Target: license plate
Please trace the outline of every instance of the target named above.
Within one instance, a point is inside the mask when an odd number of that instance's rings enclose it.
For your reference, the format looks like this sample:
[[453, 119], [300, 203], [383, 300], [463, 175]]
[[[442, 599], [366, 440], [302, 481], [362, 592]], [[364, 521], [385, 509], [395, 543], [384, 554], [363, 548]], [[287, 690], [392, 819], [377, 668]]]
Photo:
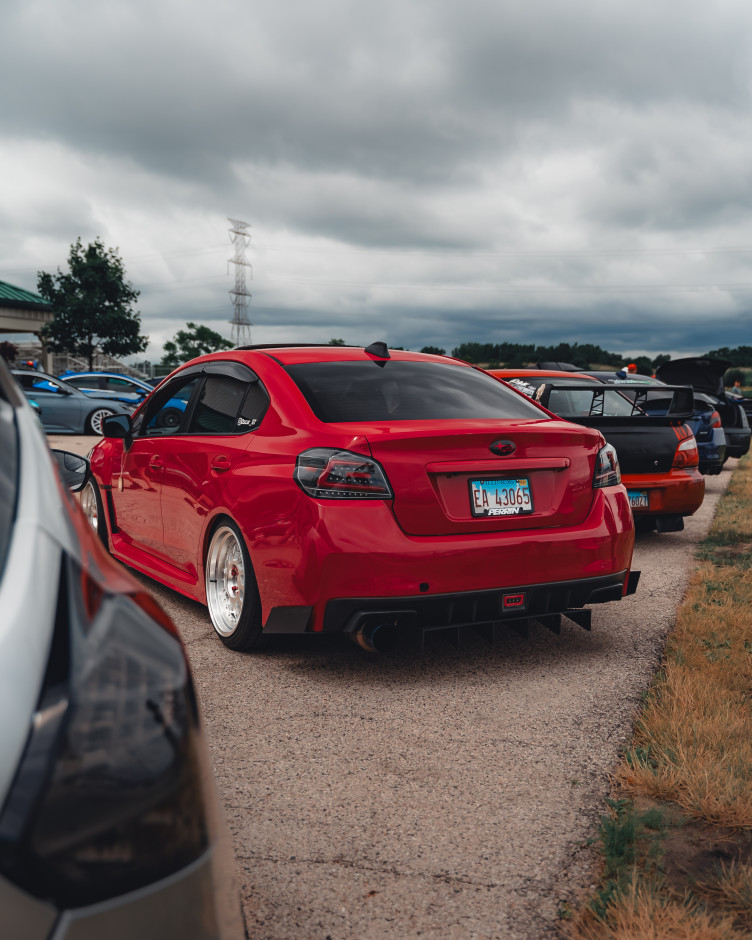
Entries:
[[631, 509], [648, 509], [649, 507], [648, 491], [638, 491], [628, 490], [628, 495], [630, 503]]
[[528, 479], [524, 478], [514, 479], [470, 480], [470, 502], [472, 515], [477, 517], [500, 516], [525, 514], [533, 512], [533, 506]]

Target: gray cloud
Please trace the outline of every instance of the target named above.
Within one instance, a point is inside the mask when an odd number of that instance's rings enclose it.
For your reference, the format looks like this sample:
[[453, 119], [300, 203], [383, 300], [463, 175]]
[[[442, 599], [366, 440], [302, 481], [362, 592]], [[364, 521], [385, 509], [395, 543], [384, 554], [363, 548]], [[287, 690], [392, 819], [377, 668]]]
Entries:
[[140, 0], [99, 4], [89, 0], [16, 0], [5, 7], [0, 78], [6, 91], [0, 118], [0, 277], [33, 289], [37, 270], [63, 267], [71, 241], [98, 237], [119, 248], [133, 284], [142, 289], [140, 312], [153, 341], [150, 355], [188, 319], [202, 319], [229, 334], [228, 214], [253, 222], [253, 333], [258, 340], [297, 337], [305, 328], [312, 339], [385, 337], [400, 346], [455, 345], [464, 340], [585, 341], [627, 349], [698, 351], [741, 343], [751, 300], [752, 202], [749, 40], [752, 9], [736, 0], [718, 2], [553, 3], [428, 0], [388, 0], [376, 7], [336, 0], [240, 3], [226, 0], [204, 7]]

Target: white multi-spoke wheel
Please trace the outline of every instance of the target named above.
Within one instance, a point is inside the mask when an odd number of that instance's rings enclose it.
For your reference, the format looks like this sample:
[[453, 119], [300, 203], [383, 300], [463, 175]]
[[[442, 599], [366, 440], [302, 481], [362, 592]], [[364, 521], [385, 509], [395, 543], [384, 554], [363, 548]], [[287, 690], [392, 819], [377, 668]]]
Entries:
[[248, 650], [258, 645], [262, 630], [259, 594], [244, 541], [236, 525], [228, 520], [220, 524], [212, 535], [207, 554], [205, 569], [207, 604], [213, 626], [223, 643], [233, 650]]
[[98, 408], [89, 415], [86, 421], [86, 429], [87, 433], [94, 434], [101, 436], [103, 433], [103, 428], [104, 420], [115, 413], [113, 410], [105, 408]]
[[83, 512], [92, 528], [98, 535], [103, 544], [107, 547], [107, 539], [106, 526], [103, 514], [102, 504], [97, 485], [93, 479], [89, 479], [80, 494], [80, 502]]

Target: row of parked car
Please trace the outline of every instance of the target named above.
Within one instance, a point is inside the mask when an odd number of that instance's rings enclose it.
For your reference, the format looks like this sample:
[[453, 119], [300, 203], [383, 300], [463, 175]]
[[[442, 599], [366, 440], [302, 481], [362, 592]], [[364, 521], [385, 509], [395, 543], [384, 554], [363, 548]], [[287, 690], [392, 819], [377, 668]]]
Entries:
[[[687, 384], [647, 384], [546, 368], [493, 374], [449, 358], [394, 350], [376, 342], [367, 347], [257, 345], [205, 356], [184, 365], [137, 403], [100, 375], [55, 377], [32, 371], [0, 372], [0, 605], [4, 612], [0, 661], [0, 935], [63, 939], [95, 935], [241, 937], [236, 901], [215, 903], [215, 885], [233, 883], [222, 870], [222, 835], [190, 672], [178, 634], [168, 617], [117, 561], [205, 605], [218, 638], [231, 650], [250, 652], [271, 636], [340, 633], [372, 652], [442, 632], [454, 641], [470, 629], [490, 639], [500, 628], [523, 632], [532, 621], [558, 633], [564, 618], [590, 630], [592, 607], [636, 593], [639, 577], [632, 564], [636, 522], [665, 531], [676, 531], [702, 501], [701, 444], [691, 425], [708, 410]], [[57, 451], [58, 474], [28, 400], [38, 403], [44, 429], [101, 433], [88, 459]], [[54, 404], [81, 397], [74, 418], [63, 418]], [[67, 492], [80, 492], [80, 507]]]

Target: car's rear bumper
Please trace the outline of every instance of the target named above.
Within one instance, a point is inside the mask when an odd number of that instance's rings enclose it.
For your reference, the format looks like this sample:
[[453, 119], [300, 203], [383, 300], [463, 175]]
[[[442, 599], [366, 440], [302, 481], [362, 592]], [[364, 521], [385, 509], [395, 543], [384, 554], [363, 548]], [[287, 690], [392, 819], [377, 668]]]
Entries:
[[735, 429], [726, 427], [725, 430], [727, 447], [726, 456], [737, 458], [744, 456], [750, 449], [750, 429]]
[[685, 470], [672, 470], [667, 474], [645, 474], [623, 475], [623, 482], [629, 492], [638, 491], [647, 491], [649, 504], [647, 508], [633, 507], [633, 513], [637, 516], [679, 515], [684, 516], [692, 515], [702, 504], [705, 491], [705, 482], [699, 468]]
[[241, 940], [245, 936], [232, 856], [225, 851], [218, 853], [213, 848], [190, 866], [165, 879], [136, 891], [85, 907], [59, 911], [47, 902], [39, 901], [0, 879], [0, 897], [3, 901], [0, 917], [0, 931], [3, 937], [23, 937], [32, 940], [89, 940], [93, 938], [155, 940], [178, 937], [182, 940]]
[[[510, 531], [459, 537], [415, 537], [406, 535], [395, 524], [387, 506], [337, 506], [337, 524], [327, 511], [328, 525], [311, 529], [311, 545], [302, 545], [305, 564], [295, 569], [256, 566], [262, 598], [279, 597], [282, 605], [272, 604], [264, 611], [265, 631], [272, 633], [316, 632], [345, 629], [352, 610], [370, 605], [403, 606], [404, 599], [417, 599], [421, 610], [431, 610], [434, 599], [440, 608], [475, 594], [482, 606], [484, 593], [498, 600], [500, 593], [517, 592], [528, 586], [564, 585], [567, 592], [573, 584], [606, 578], [609, 589], [622, 584], [630, 567], [635, 533], [625, 489], [618, 486], [594, 491], [592, 509], [584, 523], [576, 527]], [[603, 585], [583, 588], [585, 597]]]
[[629, 579], [629, 572], [623, 571], [615, 574], [572, 581], [507, 587], [489, 591], [423, 596], [380, 598], [346, 598], [330, 600], [326, 607], [323, 628], [324, 632], [356, 632], [364, 621], [377, 617], [390, 617], [404, 626], [427, 630], [509, 622], [522, 619], [534, 619], [576, 610], [590, 604], [619, 600], [628, 593], [634, 593], [637, 578]]

